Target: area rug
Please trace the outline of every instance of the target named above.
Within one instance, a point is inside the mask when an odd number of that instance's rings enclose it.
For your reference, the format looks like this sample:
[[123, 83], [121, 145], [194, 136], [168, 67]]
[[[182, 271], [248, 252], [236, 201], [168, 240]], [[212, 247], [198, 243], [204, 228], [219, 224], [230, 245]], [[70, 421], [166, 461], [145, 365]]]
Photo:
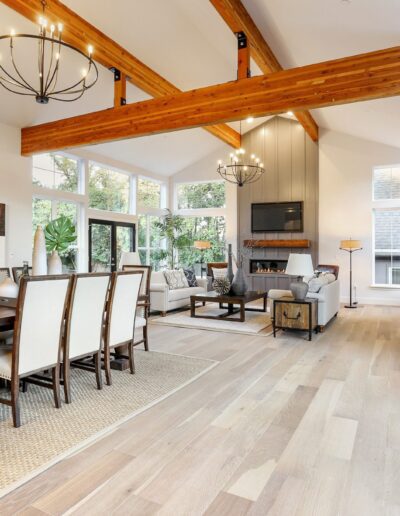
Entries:
[[22, 426], [16, 429], [12, 426], [10, 408], [0, 404], [0, 497], [72, 452], [85, 446], [116, 426], [193, 381], [216, 365], [215, 361], [156, 352], [147, 352], [135, 350], [136, 374], [132, 375], [127, 371], [112, 371], [113, 386], [109, 387], [105, 385], [100, 392], [95, 387], [95, 378], [93, 373], [76, 369], [72, 370], [71, 380], [73, 402], [69, 405], [63, 404], [60, 410], [54, 408], [51, 390], [41, 388], [31, 384], [27, 393], [20, 394]]
[[[150, 320], [152, 324], [168, 325], [177, 327], [199, 329], [214, 331], [252, 335], [258, 335], [267, 336], [272, 334], [272, 324], [269, 314], [265, 312], [258, 312], [246, 311], [246, 318], [245, 322], [233, 321], [229, 321], [222, 319], [216, 320], [210, 319], [194, 318], [190, 317], [190, 310], [182, 312], [173, 312], [164, 317], [155, 317]], [[215, 316], [221, 314], [226, 313], [226, 310], [221, 309], [215, 304], [206, 304], [206, 306], [196, 308], [196, 315], [200, 315]], [[234, 317], [239, 319], [239, 314], [235, 314]]]

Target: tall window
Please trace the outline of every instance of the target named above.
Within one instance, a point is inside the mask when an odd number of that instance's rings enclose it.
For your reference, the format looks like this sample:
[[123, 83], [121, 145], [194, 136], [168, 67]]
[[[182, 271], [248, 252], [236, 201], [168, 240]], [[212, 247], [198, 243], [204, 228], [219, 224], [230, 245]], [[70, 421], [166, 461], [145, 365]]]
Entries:
[[137, 186], [137, 203], [139, 208], [150, 208], [159, 209], [161, 206], [161, 184], [157, 182], [147, 179], [139, 178]]
[[218, 181], [213, 182], [195, 183], [181, 183], [177, 185], [177, 205], [178, 209], [198, 209], [221, 208], [225, 208], [225, 183]]
[[374, 283], [378, 285], [400, 285], [400, 166], [395, 167], [375, 168], [374, 173], [373, 191], [374, 197], [374, 232], [373, 236], [374, 244]]
[[43, 154], [33, 156], [33, 169], [32, 176], [33, 184], [37, 186], [64, 191], [77, 193], [79, 190], [79, 160], [68, 157], [58, 154]]
[[[77, 227], [77, 223], [79, 214], [79, 206], [75, 203], [56, 200], [44, 199], [34, 197], [32, 204], [32, 229], [34, 234], [38, 225], [42, 225], [43, 228], [51, 221], [63, 215], [67, 216]], [[65, 272], [72, 272], [78, 270], [78, 245], [76, 241], [75, 243], [70, 245], [67, 251], [61, 254], [61, 260], [63, 264], [63, 268]]]
[[154, 270], [159, 270], [164, 263], [162, 255], [162, 251], [164, 247], [164, 243], [160, 236], [159, 230], [155, 227], [154, 222], [158, 221], [159, 217], [148, 215], [139, 215], [138, 220], [138, 249], [142, 265], [143, 264], [151, 265]]
[[91, 208], [122, 213], [129, 213], [129, 208], [130, 178], [128, 174], [121, 173], [94, 163], [89, 163], [89, 207]]

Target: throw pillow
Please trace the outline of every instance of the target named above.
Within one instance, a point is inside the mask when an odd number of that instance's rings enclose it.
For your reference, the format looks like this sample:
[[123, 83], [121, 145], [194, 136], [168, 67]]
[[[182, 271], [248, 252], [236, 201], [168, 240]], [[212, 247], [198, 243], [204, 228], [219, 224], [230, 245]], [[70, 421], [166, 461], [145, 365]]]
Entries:
[[227, 268], [212, 268], [213, 276], [214, 279], [225, 278], [227, 275]]
[[325, 285], [329, 283], [329, 279], [325, 275], [321, 274], [319, 277], [311, 279], [308, 284], [309, 286], [309, 292], [312, 293], [318, 293], [321, 288]]
[[198, 285], [195, 273], [193, 269], [184, 269], [184, 273], [186, 277], [189, 287], [198, 287]]
[[170, 290], [185, 288], [189, 287], [189, 285], [185, 275], [183, 269], [177, 270], [168, 270], [164, 271], [165, 278]]

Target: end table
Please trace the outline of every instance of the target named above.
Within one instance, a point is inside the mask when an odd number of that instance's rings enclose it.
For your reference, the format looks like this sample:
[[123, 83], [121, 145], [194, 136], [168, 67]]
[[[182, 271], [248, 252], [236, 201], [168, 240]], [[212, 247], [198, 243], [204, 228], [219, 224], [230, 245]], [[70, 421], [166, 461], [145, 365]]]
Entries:
[[312, 339], [312, 333], [314, 329], [317, 334], [318, 332], [318, 299], [307, 298], [304, 300], [298, 300], [288, 297], [284, 297], [274, 300], [273, 334], [276, 338], [276, 330], [281, 329], [288, 329], [308, 332], [309, 340], [310, 342]]

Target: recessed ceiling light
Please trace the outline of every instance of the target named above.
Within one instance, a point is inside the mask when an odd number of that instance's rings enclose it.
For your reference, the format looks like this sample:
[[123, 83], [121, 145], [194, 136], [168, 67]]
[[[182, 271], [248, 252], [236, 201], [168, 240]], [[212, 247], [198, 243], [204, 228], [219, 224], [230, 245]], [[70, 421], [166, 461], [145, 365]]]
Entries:
[[293, 112], [292, 111], [288, 111], [286, 114], [289, 116], [293, 116]]
[[254, 121], [254, 117], [250, 116], [246, 119], [247, 123], [251, 124], [249, 123], [252, 123]]

